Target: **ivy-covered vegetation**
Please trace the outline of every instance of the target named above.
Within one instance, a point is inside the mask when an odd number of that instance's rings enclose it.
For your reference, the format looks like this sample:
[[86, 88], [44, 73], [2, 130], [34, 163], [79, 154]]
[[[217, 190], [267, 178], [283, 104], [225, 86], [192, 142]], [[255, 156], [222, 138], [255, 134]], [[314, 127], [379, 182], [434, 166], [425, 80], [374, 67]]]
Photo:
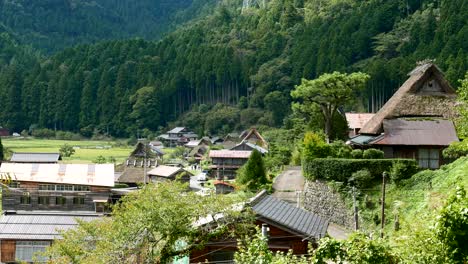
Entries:
[[[416, 61], [428, 58], [437, 59], [437, 63], [446, 73], [448, 79], [455, 87], [467, 69], [466, 43], [467, 23], [466, 1], [461, 0], [353, 1], [348, 0], [330, 1], [305, 0], [301, 1], [271, 0], [266, 7], [242, 9], [242, 0], [220, 1], [211, 12], [168, 35], [158, 42], [149, 42], [141, 39], [112, 41], [70, 48], [49, 57], [26, 56], [28, 48], [10, 48], [2, 51], [3, 62], [0, 73], [0, 99], [4, 107], [0, 111], [2, 125], [18, 132], [35, 124], [40, 127], [86, 133], [95, 130], [116, 136], [127, 136], [142, 128], [156, 129], [184, 115], [208, 115], [199, 108], [222, 103], [213, 113], [200, 119], [203, 132], [225, 132], [235, 125], [228, 123], [220, 126], [225, 118], [239, 120], [247, 124], [283, 125], [283, 119], [289, 115], [290, 91], [304, 78], [312, 80], [325, 73], [335, 71], [348, 72], [361, 71], [371, 76], [365, 89], [356, 96], [357, 101], [343, 107], [347, 110], [376, 110], [406, 78], [406, 73], [415, 66]], [[285, 124], [291, 128], [295, 125], [291, 120], [322, 127], [325, 121], [316, 108], [315, 114], [307, 119], [299, 115], [290, 116]], [[149, 23], [145, 16], [153, 10], [151, 5], [144, 13], [127, 26], [132, 27]], [[154, 114], [144, 115], [138, 113], [141, 105], [147, 103], [152, 107]], [[157, 100], [138, 100], [138, 95], [151, 92]], [[185, 1], [170, 1], [174, 9]], [[123, 0], [114, 6], [119, 10], [124, 10]], [[34, 20], [26, 24], [20, 19], [19, 25], [38, 25]], [[2, 39], [0, 47], [15, 45]], [[135, 14], [132, 8], [126, 16], [130, 20]], [[87, 3], [75, 4], [78, 11]], [[10, 18], [6, 26], [15, 24]], [[61, 20], [52, 16], [51, 22]]]

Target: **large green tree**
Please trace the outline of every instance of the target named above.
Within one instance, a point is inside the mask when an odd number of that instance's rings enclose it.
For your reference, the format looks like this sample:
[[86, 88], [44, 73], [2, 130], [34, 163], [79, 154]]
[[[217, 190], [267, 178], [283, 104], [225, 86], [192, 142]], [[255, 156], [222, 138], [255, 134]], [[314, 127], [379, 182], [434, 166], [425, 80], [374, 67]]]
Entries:
[[457, 91], [458, 95], [458, 100], [460, 101], [460, 105], [458, 106], [458, 110], [460, 115], [458, 118], [456, 123], [459, 136], [462, 138], [468, 138], [468, 71], [465, 76], [465, 79], [461, 80], [461, 85], [458, 89]]
[[360, 72], [348, 74], [344, 73], [334, 72], [330, 74], [322, 74], [319, 78], [312, 80], [302, 79], [301, 84], [295, 87], [291, 94], [292, 97], [299, 100], [302, 107], [310, 108], [313, 105], [318, 105], [325, 122], [324, 130], [329, 140], [333, 133], [333, 119], [337, 113], [338, 108], [346, 104], [364, 88], [366, 82], [370, 77], [366, 74]]
[[49, 263], [166, 263], [176, 256], [185, 255], [193, 249], [200, 247], [211, 238], [221, 234], [228, 235], [230, 230], [235, 230], [230, 228], [233, 221], [216, 222], [218, 228], [201, 228], [202, 224], [211, 216], [223, 212], [224, 220], [234, 219], [239, 220], [239, 212], [230, 209], [236, 200], [230, 196], [201, 196], [193, 192], [189, 192], [186, 185], [174, 182], [167, 182], [156, 184], [151, 184], [138, 191], [125, 196], [120, 203], [114, 206], [112, 217], [106, 217], [96, 221], [87, 223], [81, 221], [78, 227], [63, 234], [63, 239], [55, 241], [45, 254], [51, 258]]

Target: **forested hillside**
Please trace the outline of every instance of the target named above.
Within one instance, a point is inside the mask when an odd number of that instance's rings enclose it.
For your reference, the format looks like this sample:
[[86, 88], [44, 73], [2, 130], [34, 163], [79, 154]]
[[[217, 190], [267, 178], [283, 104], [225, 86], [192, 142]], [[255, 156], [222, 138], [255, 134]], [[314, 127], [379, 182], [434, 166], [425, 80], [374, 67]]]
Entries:
[[[283, 118], [289, 114], [290, 92], [302, 77], [312, 79], [323, 73], [335, 71], [361, 71], [372, 75], [367, 87], [353, 105], [346, 106], [347, 110], [377, 110], [404, 80], [417, 61], [434, 58], [454, 87], [458, 87], [458, 81], [468, 69], [468, 2], [463, 0], [368, 0], [364, 1], [346, 0], [327, 1], [311, 0], [271, 0], [264, 9], [256, 6], [242, 9], [242, 0], [225, 0], [210, 14], [177, 30], [157, 42], [138, 40], [113, 41], [70, 48], [48, 58], [38, 60], [33, 67], [23, 67], [12, 60], [0, 73], [0, 99], [4, 106], [0, 111], [0, 118], [6, 126], [18, 131], [29, 128], [33, 124], [43, 127], [77, 131], [88, 133], [96, 129], [118, 136], [127, 136], [137, 129], [147, 128], [155, 130], [180, 117], [207, 132], [229, 131], [242, 124], [260, 124], [279, 126], [283, 124]], [[206, 120], [220, 125], [208, 128], [204, 125]]]
[[39, 1], [29, 0], [0, 0], [0, 27], [16, 37], [21, 44], [27, 44], [46, 52], [58, 51], [77, 44], [88, 43], [93, 43], [98, 41], [114, 39], [123, 39], [133, 37], [141, 37], [147, 39], [157, 39], [176, 25], [198, 16], [206, 5], [210, 5], [218, 0], [203, 1], [197, 0], [140, 0], [136, 1], [130, 0], [43, 0]]

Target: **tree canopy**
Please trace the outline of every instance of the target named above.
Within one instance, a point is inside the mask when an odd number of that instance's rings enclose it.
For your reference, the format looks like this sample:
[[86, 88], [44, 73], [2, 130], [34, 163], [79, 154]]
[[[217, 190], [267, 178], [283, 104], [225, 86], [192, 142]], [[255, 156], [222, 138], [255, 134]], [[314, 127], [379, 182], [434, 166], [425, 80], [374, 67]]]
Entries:
[[243, 186], [248, 190], [253, 191], [257, 191], [263, 186], [268, 183], [268, 179], [266, 173], [264, 162], [262, 156], [260, 152], [254, 149], [251, 154], [246, 164], [238, 170], [236, 179], [236, 183], [237, 183]]
[[295, 87], [291, 94], [292, 97], [300, 100], [300, 105], [310, 110], [312, 104], [318, 105], [325, 122], [324, 130], [329, 140], [333, 133], [333, 119], [337, 112], [338, 108], [343, 106], [346, 104], [364, 88], [366, 81], [371, 77], [368, 75], [360, 72], [349, 74], [334, 72], [330, 74], [324, 74], [313, 80], [302, 79], [301, 84]]

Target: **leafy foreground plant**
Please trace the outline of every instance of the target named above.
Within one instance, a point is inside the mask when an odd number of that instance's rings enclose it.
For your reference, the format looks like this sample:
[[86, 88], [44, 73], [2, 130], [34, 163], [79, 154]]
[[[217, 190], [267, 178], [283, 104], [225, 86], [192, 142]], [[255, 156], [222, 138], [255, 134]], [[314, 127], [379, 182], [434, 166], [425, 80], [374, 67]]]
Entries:
[[[50, 258], [50, 263], [166, 263], [176, 256], [186, 255], [193, 249], [202, 247], [206, 241], [221, 234], [228, 235], [232, 229], [237, 232], [243, 228], [231, 228], [235, 218], [237, 225], [243, 225], [238, 211], [228, 209], [237, 201], [233, 198], [228, 196], [200, 196], [192, 192], [187, 192], [187, 186], [179, 183], [167, 182], [148, 186], [123, 198], [122, 202], [114, 207], [112, 216], [88, 223], [80, 222], [78, 227], [63, 234], [63, 239], [55, 242], [44, 254]], [[215, 228], [201, 228], [200, 222], [208, 216], [212, 216], [223, 212], [223, 221], [215, 221]]]

